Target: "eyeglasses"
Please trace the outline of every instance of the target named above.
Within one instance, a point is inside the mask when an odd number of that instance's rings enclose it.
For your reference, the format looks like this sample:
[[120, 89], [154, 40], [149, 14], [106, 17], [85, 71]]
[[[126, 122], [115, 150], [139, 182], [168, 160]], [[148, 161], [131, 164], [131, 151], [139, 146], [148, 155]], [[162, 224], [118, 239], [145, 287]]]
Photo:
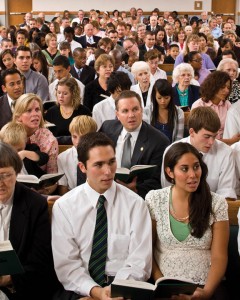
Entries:
[[132, 45], [125, 48], [125, 52], [126, 51], [130, 50], [133, 46], [135, 44], [132, 44]]
[[0, 181], [1, 181], [5, 182], [9, 180], [13, 175], [12, 173], [2, 173], [4, 174], [0, 174]]
[[192, 61], [197, 62], [202, 62], [202, 59], [192, 59]]

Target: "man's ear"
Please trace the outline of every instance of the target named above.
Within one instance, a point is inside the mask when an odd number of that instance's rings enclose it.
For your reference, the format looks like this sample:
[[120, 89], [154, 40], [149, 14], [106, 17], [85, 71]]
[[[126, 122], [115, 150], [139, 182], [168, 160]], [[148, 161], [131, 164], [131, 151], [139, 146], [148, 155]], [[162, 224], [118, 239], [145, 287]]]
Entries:
[[192, 138], [195, 132], [193, 128], [190, 128], [189, 130], [189, 134]]
[[5, 93], [7, 93], [6, 87], [3, 85], [2, 86], [2, 91]]
[[78, 165], [80, 169], [82, 172], [82, 173], [86, 173], [87, 171], [86, 167], [85, 166], [82, 162], [79, 162]]

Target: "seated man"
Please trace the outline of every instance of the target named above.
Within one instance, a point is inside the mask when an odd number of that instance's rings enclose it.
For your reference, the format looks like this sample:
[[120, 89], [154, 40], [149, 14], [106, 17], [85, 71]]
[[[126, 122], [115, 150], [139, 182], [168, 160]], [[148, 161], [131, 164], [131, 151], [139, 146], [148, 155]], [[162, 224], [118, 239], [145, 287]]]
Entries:
[[112, 120], [116, 118], [115, 102], [117, 98], [123, 90], [130, 90], [131, 84], [132, 86], [131, 81], [126, 73], [119, 71], [115, 72], [112, 72], [107, 82], [107, 89], [111, 94], [111, 96], [105, 99], [94, 105], [92, 115], [97, 124], [99, 129], [104, 121], [108, 120]]
[[52, 232], [52, 244], [55, 268], [57, 274], [66, 291], [61, 291], [57, 299], [62, 299], [66, 294], [70, 297], [65, 299], [78, 299], [82, 296], [89, 296], [95, 299], [110, 299], [110, 289], [108, 285], [113, 281], [114, 277], [118, 279], [131, 279], [145, 281], [150, 277], [152, 262], [152, 253], [151, 246], [152, 240], [150, 215], [143, 199], [125, 187], [114, 182], [116, 167], [115, 149], [112, 141], [102, 133], [89, 133], [82, 136], [77, 149], [80, 170], [86, 174], [87, 181], [69, 192], [56, 201], [53, 207]]
[[[129, 168], [135, 165], [156, 165], [158, 166], [155, 173], [153, 173], [152, 177], [144, 180], [140, 178], [135, 177], [131, 183], [127, 184], [121, 183], [134, 191], [144, 198], [148, 191], [161, 188], [160, 178], [162, 159], [165, 148], [169, 145], [169, 141], [167, 137], [158, 130], [154, 128], [150, 125], [143, 121], [143, 110], [140, 95], [133, 91], [123, 91], [115, 102], [116, 108], [116, 113], [118, 120], [108, 120], [104, 122], [100, 130], [108, 135], [113, 140], [116, 147], [116, 155], [118, 167], [125, 167]], [[126, 165], [124, 146], [129, 139], [130, 141], [129, 149], [126, 154], [130, 159]]]
[[[203, 154], [203, 160], [206, 164], [208, 168], [208, 173], [207, 180], [211, 191], [233, 200], [237, 198], [235, 190], [236, 186], [236, 180], [235, 165], [232, 150], [229, 146], [219, 140], [216, 139], [216, 137], [221, 125], [220, 120], [216, 112], [211, 107], [198, 107], [191, 110], [188, 121], [189, 136], [176, 142], [184, 142], [192, 144], [195, 148]], [[165, 178], [164, 173], [162, 173], [161, 178], [162, 187], [165, 187], [170, 185]], [[168, 149], [167, 147], [164, 154], [165, 154]]]

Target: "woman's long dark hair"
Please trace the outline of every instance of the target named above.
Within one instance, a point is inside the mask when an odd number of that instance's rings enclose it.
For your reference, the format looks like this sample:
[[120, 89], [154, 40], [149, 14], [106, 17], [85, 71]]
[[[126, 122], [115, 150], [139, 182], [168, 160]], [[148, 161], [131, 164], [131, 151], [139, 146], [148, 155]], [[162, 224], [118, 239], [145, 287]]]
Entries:
[[[49, 72], [48, 68], [48, 64], [47, 60], [45, 56], [42, 52], [41, 50], [36, 50], [38, 51], [33, 52], [32, 56], [32, 60], [36, 59], [40, 61], [41, 63], [42, 68], [41, 72], [43, 76], [44, 75], [48, 82], [48, 76]], [[36, 71], [34, 68], [33, 69]]]
[[208, 183], [207, 184], [206, 179], [208, 172], [207, 165], [203, 162], [202, 158], [202, 154], [194, 147], [188, 143], [177, 142], [170, 147], [165, 156], [164, 161], [164, 171], [166, 179], [171, 182], [172, 178], [170, 178], [166, 172], [167, 166], [172, 172], [178, 162], [184, 154], [191, 153], [198, 159], [201, 167], [202, 173], [199, 185], [196, 191], [192, 193], [192, 195], [189, 200], [189, 224], [191, 228], [191, 235], [197, 238], [201, 238], [209, 226], [210, 215], [213, 213], [212, 208], [212, 197]]
[[157, 79], [155, 83], [152, 90], [151, 99], [153, 106], [152, 116], [151, 125], [155, 126], [158, 120], [159, 111], [158, 110], [159, 106], [157, 101], [156, 99], [156, 95], [157, 91], [161, 96], [170, 96], [170, 101], [167, 108], [168, 110], [168, 120], [167, 124], [169, 129], [172, 131], [174, 127], [175, 119], [178, 123], [178, 114], [173, 99], [173, 90], [171, 84], [165, 79]]

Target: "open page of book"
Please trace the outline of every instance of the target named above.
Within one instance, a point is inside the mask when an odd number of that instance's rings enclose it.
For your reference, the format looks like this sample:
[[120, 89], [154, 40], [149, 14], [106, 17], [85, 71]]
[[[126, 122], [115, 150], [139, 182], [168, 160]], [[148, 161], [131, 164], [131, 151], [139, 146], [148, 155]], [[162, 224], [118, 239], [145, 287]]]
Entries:
[[151, 283], [139, 281], [131, 280], [127, 280], [115, 279], [112, 284], [117, 285], [129, 287], [139, 288], [143, 289], [152, 290], [152, 292], [155, 288], [155, 285], [151, 284]]
[[7, 241], [0, 242], [0, 252], [3, 251], [8, 251], [13, 250], [12, 244], [11, 244], [10, 240], [5, 240]]

